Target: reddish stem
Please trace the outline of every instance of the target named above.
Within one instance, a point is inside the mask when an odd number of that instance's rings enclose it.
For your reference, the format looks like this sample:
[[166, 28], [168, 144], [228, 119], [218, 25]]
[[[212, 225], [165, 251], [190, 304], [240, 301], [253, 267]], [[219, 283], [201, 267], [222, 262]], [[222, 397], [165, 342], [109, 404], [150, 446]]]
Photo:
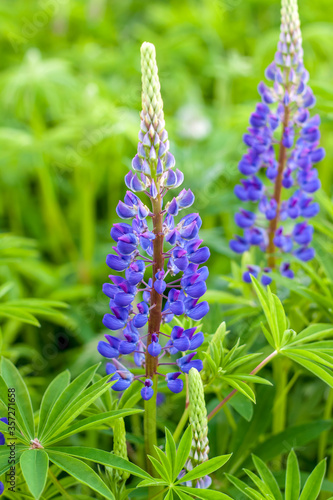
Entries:
[[[153, 214], [153, 231], [155, 235], [155, 239], [153, 241], [153, 272], [151, 292], [151, 305], [148, 326], [148, 331], [147, 348], [152, 341], [152, 334], [154, 333], [159, 334], [162, 317], [162, 295], [157, 293], [154, 287], [154, 282], [156, 281], [155, 274], [164, 268], [163, 241], [164, 241], [163, 228], [163, 220], [161, 212], [162, 204], [161, 195], [159, 194], [155, 200], [152, 200]], [[152, 357], [147, 350], [146, 353], [146, 377], [152, 379], [156, 373], [158, 361], [157, 357]]]
[[267, 251], [268, 253], [268, 266], [275, 269], [275, 257], [274, 255], [275, 251], [274, 238], [277, 228], [279, 220], [279, 215], [281, 202], [282, 186], [283, 175], [287, 159], [287, 148], [283, 144], [283, 139], [285, 131], [288, 126], [289, 120], [289, 113], [290, 115], [289, 107], [285, 105], [284, 108], [284, 116], [281, 140], [280, 141], [279, 157], [278, 162], [278, 174], [275, 181], [273, 199], [275, 199], [277, 203], [277, 213], [275, 218], [270, 221], [269, 228], [269, 242]]

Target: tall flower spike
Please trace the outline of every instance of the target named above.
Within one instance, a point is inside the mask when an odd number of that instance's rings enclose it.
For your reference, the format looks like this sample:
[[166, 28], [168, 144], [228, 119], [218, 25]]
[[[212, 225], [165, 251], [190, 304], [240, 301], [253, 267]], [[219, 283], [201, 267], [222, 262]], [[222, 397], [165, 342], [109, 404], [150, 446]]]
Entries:
[[[182, 475], [208, 460], [209, 446], [208, 437], [208, 431], [207, 414], [204, 396], [204, 389], [200, 374], [195, 368], [192, 368], [189, 373], [189, 419], [193, 434], [192, 445], [190, 455], [184, 469], [181, 474]], [[211, 484], [211, 479], [208, 475], [195, 481], [193, 485], [191, 480], [185, 484], [190, 487], [193, 486], [197, 488], [208, 488]]]
[[[208, 303], [200, 300], [206, 291], [207, 267], [202, 265], [209, 259], [209, 249], [201, 246], [202, 241], [198, 236], [202, 221], [197, 213], [184, 215], [178, 222], [174, 219], [180, 211], [189, 208], [194, 202], [192, 191], [184, 189], [164, 205], [164, 196], [173, 188], [177, 188], [183, 183], [183, 175], [175, 166], [175, 159], [169, 151], [168, 135], [165, 129], [164, 115], [154, 45], [145, 42], [141, 48], [142, 88], [142, 107], [138, 151], [132, 162], [133, 170], [124, 177], [128, 190], [124, 199], [117, 206], [118, 217], [131, 222], [115, 223], [111, 230], [111, 237], [115, 242], [114, 253], [107, 255], [106, 263], [115, 272], [125, 272], [125, 276], [109, 275], [111, 282], [104, 284], [103, 291], [110, 299], [111, 313], [104, 316], [103, 324], [114, 333], [105, 336], [106, 340], [98, 343], [98, 350], [101, 355], [112, 360], [106, 367], [115, 391], [122, 391], [128, 388], [135, 378], [144, 383], [140, 395], [148, 401], [156, 391], [155, 380], [163, 369], [158, 371], [158, 365], [175, 365], [175, 371], [162, 376], [166, 378], [168, 389], [178, 394], [183, 388], [182, 373], [187, 373], [193, 366], [202, 370], [202, 360], [193, 358], [204, 339], [202, 332], [197, 332], [195, 327], [186, 330], [177, 326], [173, 328], [168, 340], [160, 332], [162, 323], [171, 321], [176, 316], [185, 316], [195, 321], [203, 318], [208, 311]], [[135, 377], [119, 360], [120, 356], [134, 355], [136, 365], [143, 368], [144, 373]], [[180, 354], [190, 352], [170, 363], [160, 363], [161, 357]], [[140, 192], [147, 198], [144, 203], [136, 193]], [[169, 276], [179, 275], [171, 282], [165, 279]], [[152, 208], [144, 204], [148, 200]]]
[[[280, 38], [274, 62], [266, 69], [265, 77], [273, 83], [270, 87], [261, 81], [258, 88], [262, 102], [257, 104], [255, 112], [250, 116], [250, 127], [244, 137], [244, 143], [249, 147], [239, 164], [239, 170], [245, 177], [235, 188], [235, 194], [243, 202], [248, 204], [247, 210], [242, 209], [235, 216], [236, 225], [244, 229], [243, 237], [238, 236], [230, 242], [231, 249], [237, 253], [243, 253], [255, 245], [267, 254], [268, 267], [262, 270], [262, 282], [265, 286], [271, 282], [270, 270], [277, 267], [278, 258], [281, 275], [292, 279], [294, 275], [289, 262], [285, 260], [285, 255], [291, 254], [301, 261], [311, 260], [315, 253], [310, 245], [313, 233], [313, 226], [306, 221], [318, 214], [319, 204], [314, 202], [312, 194], [320, 188], [318, 172], [313, 166], [323, 159], [325, 152], [319, 145], [320, 134], [319, 129], [320, 120], [318, 115], [311, 117], [308, 109], [316, 103], [311, 89], [307, 84], [309, 76], [303, 65], [303, 51], [297, 0], [282, 0]], [[257, 276], [261, 271], [255, 266], [249, 266], [243, 277], [245, 282], [251, 282], [251, 274]], [[253, 208], [254, 203], [258, 203], [258, 209]], [[301, 220], [295, 226], [294, 220]]]

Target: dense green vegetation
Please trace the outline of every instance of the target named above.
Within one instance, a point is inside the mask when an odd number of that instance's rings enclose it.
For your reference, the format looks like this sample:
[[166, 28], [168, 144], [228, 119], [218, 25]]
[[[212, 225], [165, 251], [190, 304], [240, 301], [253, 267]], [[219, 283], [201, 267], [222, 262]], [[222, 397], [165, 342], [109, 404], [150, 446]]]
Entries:
[[[126, 190], [123, 179], [136, 152], [141, 108], [140, 46], [144, 40], [156, 45], [167, 127], [177, 165], [185, 173], [185, 188], [191, 188], [196, 197], [194, 208], [203, 220], [201, 236], [210, 248], [208, 299], [212, 307], [202, 326], [207, 341], [202, 350], [206, 352], [212, 335], [224, 320], [229, 333], [218, 340], [219, 357], [210, 356], [223, 371], [205, 393], [208, 413], [236, 386], [225, 354], [239, 342], [235, 352], [242, 361], [239, 373], [246, 375], [259, 363], [247, 353], [264, 353], [259, 361], [273, 351], [259, 324], [266, 320], [253, 286], [241, 282], [241, 261], [229, 248], [229, 240], [235, 232], [234, 214], [239, 204], [232, 191], [240, 176], [237, 165], [246, 148], [241, 141], [258, 98], [256, 88], [276, 50], [280, 19], [279, 0], [199, 0], [142, 2], [138, 0], [11, 0], [0, 0], [0, 231], [0, 289], [1, 355], [6, 358], [6, 371], [12, 360], [27, 384], [35, 412], [40, 407], [42, 394], [57, 375], [68, 368], [72, 380], [102, 360], [98, 373], [105, 377], [104, 362], [95, 347], [106, 331], [100, 319], [108, 310], [108, 300], [101, 291], [109, 273], [104, 257], [111, 252], [110, 228], [118, 219], [114, 209]], [[321, 500], [333, 497], [333, 396], [332, 359], [325, 350], [326, 375], [316, 369], [318, 359], [313, 360], [312, 371], [291, 356], [279, 357], [259, 374], [273, 385], [247, 386], [209, 423], [210, 458], [234, 453], [222, 470], [213, 474], [213, 488], [236, 499], [247, 498], [237, 490], [237, 478], [253, 486], [242, 468], [253, 470], [252, 453], [267, 464], [284, 492], [286, 463], [296, 468], [295, 449], [303, 482], [322, 459], [329, 457]], [[324, 324], [327, 331], [333, 315], [333, 205], [332, 196], [333, 174], [333, 3], [329, 0], [299, 0], [306, 68], [317, 100], [315, 111], [321, 116], [322, 145], [327, 155], [318, 167], [323, 189], [316, 194], [322, 213], [314, 220], [316, 259], [308, 264], [297, 264], [297, 278], [292, 282], [277, 276], [273, 290], [281, 299], [290, 327], [298, 334], [314, 323]], [[125, 415], [129, 459], [141, 467], [145, 465], [140, 399], [117, 405], [102, 388], [82, 417], [89, 418], [101, 412], [118, 412], [80, 434], [68, 433], [57, 427], [66, 445], [112, 450], [112, 419]], [[175, 395], [166, 391], [158, 408], [159, 445], [165, 445], [165, 426], [179, 438], [176, 430], [184, 410], [185, 394]], [[94, 493], [83, 481], [61, 476], [64, 486], [74, 498], [103, 498], [103, 486]], [[68, 498], [51, 485], [48, 496], [40, 498]], [[136, 489], [129, 498], [147, 498], [147, 489]], [[210, 363], [203, 373], [208, 379], [216, 375]], [[81, 390], [91, 382], [103, 384], [92, 373]], [[113, 464], [94, 456], [91, 460], [107, 467]], [[145, 480], [132, 464], [128, 472]], [[22, 498], [32, 498], [28, 490], [23, 488]], [[139, 481], [134, 477], [128, 487], [134, 487]], [[13, 494], [5, 493], [4, 498], [21, 498]], [[110, 478], [102, 467], [101, 478]], [[260, 475], [260, 462], [253, 459]]]

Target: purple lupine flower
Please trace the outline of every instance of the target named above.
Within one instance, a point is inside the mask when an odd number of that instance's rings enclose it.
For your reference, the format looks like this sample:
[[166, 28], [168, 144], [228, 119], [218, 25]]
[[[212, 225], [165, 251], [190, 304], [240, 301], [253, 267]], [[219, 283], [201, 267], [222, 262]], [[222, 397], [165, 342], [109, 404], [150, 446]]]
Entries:
[[[0, 445], [5, 445], [5, 438], [3, 433], [1, 431], [0, 433]], [[1, 419], [0, 417], [0, 421], [1, 421], [7, 425], [8, 425], [8, 419], [6, 417], [2, 417]], [[2, 484], [0, 481], [0, 495], [3, 491], [3, 489], [1, 493], [1, 484]]]
[[[125, 176], [125, 183], [128, 188], [124, 200], [119, 202], [116, 210], [118, 215], [123, 221], [112, 225], [111, 236], [114, 242], [113, 252], [107, 256], [107, 265], [115, 272], [125, 272], [125, 276], [109, 275], [110, 282], [103, 285], [103, 292], [110, 300], [110, 313], [104, 315], [103, 324], [113, 333], [105, 336], [106, 341], [99, 342], [97, 349], [102, 356], [113, 360], [107, 364], [107, 373], [111, 375], [112, 388], [117, 391], [126, 390], [135, 378], [141, 381], [144, 386], [141, 391], [142, 399], [149, 400], [156, 389], [154, 383], [159, 365], [174, 365], [181, 370], [165, 375], [168, 388], [178, 394], [183, 388], [182, 373], [187, 373], [193, 367], [202, 370], [202, 360], [194, 359], [197, 350], [204, 341], [203, 333], [194, 328], [184, 329], [178, 326], [173, 327], [169, 340], [165, 340], [160, 331], [161, 324], [170, 322], [175, 317], [184, 315], [195, 321], [201, 320], [209, 310], [208, 302], [202, 300], [207, 288], [205, 281], [208, 276], [208, 267], [204, 266], [210, 255], [209, 249], [203, 245], [198, 235], [202, 222], [198, 213], [188, 214], [177, 220], [178, 215], [193, 204], [194, 196], [191, 190], [183, 189], [166, 203], [162, 202], [171, 189], [179, 188], [185, 176], [175, 167], [175, 159], [169, 151], [168, 135], [165, 129], [164, 116], [155, 56], [155, 49], [152, 44], [144, 43], [141, 49], [142, 59], [142, 106], [138, 151], [132, 162], [133, 170]], [[135, 365], [144, 368], [144, 375], [133, 376], [128, 369], [119, 362], [119, 357], [133, 353]], [[244, 210], [240, 215], [244, 222], [242, 227], [250, 227], [253, 215]], [[172, 363], [161, 363], [163, 356], [182, 356]], [[150, 199], [151, 209], [139, 198], [138, 193], [142, 193]], [[147, 326], [148, 332], [140, 330]], [[259, 189], [256, 183], [252, 190]]]
[[[241, 254], [255, 246], [267, 254], [269, 268], [277, 268], [276, 259], [282, 256], [283, 262], [280, 266], [280, 271], [283, 276], [293, 278], [294, 274], [285, 258], [290, 253], [300, 260], [305, 262], [312, 259], [315, 253], [311, 245], [313, 234], [313, 227], [306, 221], [319, 213], [319, 206], [311, 195], [320, 188], [320, 182], [315, 165], [325, 157], [324, 149], [319, 147], [320, 134], [319, 129], [320, 120], [318, 115], [310, 117], [309, 109], [316, 103], [312, 91], [308, 85], [308, 72], [304, 69], [302, 42], [298, 12], [297, 0], [282, 0], [280, 38], [274, 62], [267, 67], [265, 75], [271, 84], [260, 83], [258, 89], [262, 102], [258, 103], [250, 118], [250, 127], [244, 137], [244, 143], [249, 147], [239, 163], [239, 170], [245, 176], [235, 188], [235, 194], [243, 202], [247, 202], [247, 208], [241, 208], [235, 217], [236, 225], [244, 230], [244, 234], [235, 236], [230, 242], [230, 248], [235, 252]], [[255, 265], [242, 275], [245, 282], [251, 282], [251, 274], [257, 277], [259, 272]], [[261, 280], [264, 285], [271, 283], [271, 278], [264, 271]], [[258, 211], [254, 206], [258, 201]]]

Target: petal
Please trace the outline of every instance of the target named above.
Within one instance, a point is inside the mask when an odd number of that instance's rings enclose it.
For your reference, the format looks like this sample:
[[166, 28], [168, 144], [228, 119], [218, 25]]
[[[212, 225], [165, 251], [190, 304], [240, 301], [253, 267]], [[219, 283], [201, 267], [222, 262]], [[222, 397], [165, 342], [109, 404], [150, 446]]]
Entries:
[[100, 341], [98, 344], [97, 349], [99, 353], [103, 356], [107, 358], [115, 358], [119, 356], [119, 351], [113, 347], [108, 343], [103, 341]]
[[102, 321], [104, 325], [105, 326], [110, 329], [113, 330], [118, 330], [124, 327], [125, 325], [125, 321], [122, 320], [115, 317], [114, 315], [110, 314], [105, 314]]

